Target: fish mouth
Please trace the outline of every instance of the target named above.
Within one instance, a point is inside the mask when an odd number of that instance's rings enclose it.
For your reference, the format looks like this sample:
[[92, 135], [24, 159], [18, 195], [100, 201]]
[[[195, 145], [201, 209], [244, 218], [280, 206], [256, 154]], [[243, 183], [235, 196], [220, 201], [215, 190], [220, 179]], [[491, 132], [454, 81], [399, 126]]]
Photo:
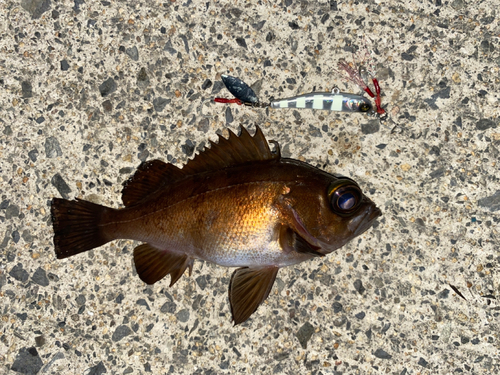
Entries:
[[382, 215], [381, 210], [372, 203], [374, 202], [369, 202], [365, 209], [364, 215], [361, 211], [352, 219], [348, 225], [348, 229], [353, 233], [353, 236], [359, 236], [370, 228], [378, 217]]

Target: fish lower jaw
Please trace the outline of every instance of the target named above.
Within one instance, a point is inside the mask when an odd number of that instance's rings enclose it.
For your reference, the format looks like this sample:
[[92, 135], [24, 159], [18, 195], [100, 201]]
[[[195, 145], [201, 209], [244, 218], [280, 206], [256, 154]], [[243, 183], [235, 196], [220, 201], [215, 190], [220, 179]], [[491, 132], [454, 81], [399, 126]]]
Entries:
[[351, 232], [354, 237], [359, 236], [370, 228], [378, 217], [382, 215], [382, 213], [379, 208], [373, 205], [374, 206], [369, 206], [364, 215], [360, 215], [353, 220], [348, 224], [348, 228]]

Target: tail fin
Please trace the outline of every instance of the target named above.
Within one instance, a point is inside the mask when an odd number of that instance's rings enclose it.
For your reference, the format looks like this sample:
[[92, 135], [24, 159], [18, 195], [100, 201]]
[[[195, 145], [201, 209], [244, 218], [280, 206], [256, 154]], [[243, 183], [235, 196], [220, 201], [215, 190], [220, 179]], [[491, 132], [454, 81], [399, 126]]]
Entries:
[[92, 249], [102, 245], [113, 239], [106, 237], [99, 225], [100, 224], [102, 215], [107, 209], [106, 207], [83, 200], [68, 200], [57, 198], [52, 199], [51, 212], [54, 234], [54, 243], [56, 255], [58, 259], [69, 257]]

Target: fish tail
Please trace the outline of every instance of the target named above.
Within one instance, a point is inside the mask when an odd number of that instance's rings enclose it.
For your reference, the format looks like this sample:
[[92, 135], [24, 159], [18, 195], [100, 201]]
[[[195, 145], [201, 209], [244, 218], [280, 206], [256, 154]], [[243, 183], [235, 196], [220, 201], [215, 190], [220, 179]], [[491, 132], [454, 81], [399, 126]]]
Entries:
[[106, 235], [100, 225], [103, 214], [109, 208], [83, 200], [69, 200], [57, 198], [53, 198], [51, 206], [51, 212], [54, 234], [54, 242], [55, 252], [58, 259], [69, 257], [92, 249], [107, 243], [113, 239]]

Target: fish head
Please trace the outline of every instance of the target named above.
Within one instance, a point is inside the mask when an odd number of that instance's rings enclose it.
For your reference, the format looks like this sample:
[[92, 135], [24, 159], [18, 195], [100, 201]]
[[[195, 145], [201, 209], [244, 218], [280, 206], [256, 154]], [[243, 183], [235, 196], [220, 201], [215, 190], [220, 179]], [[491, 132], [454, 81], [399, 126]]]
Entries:
[[318, 255], [325, 255], [341, 247], [354, 238], [360, 235], [370, 228], [382, 213], [372, 200], [365, 196], [357, 183], [349, 178], [325, 173], [306, 180], [296, 181], [284, 198], [287, 203], [287, 220], [292, 230], [310, 245]]

